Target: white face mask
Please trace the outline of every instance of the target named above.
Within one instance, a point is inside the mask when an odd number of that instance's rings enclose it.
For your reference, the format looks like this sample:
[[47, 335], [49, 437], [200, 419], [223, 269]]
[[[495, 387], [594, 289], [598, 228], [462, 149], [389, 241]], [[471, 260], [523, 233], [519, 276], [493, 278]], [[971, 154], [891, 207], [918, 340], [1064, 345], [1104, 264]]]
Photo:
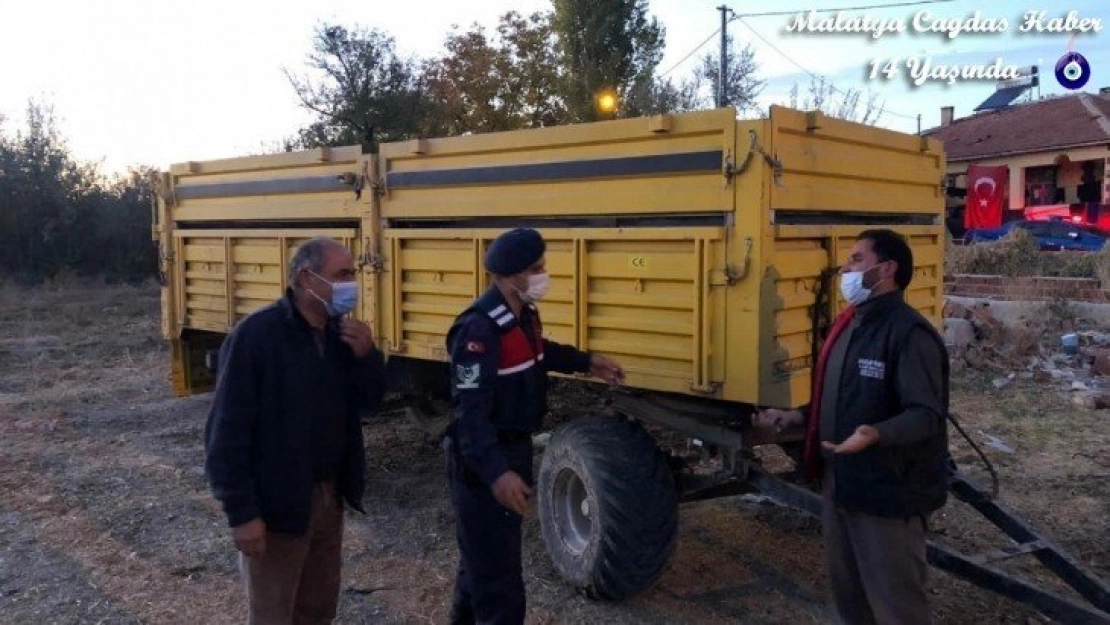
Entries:
[[542, 300], [546, 295], [549, 289], [550, 283], [549, 273], [543, 273], [528, 275], [527, 278], [528, 284], [526, 290], [522, 291], [517, 291], [521, 299], [525, 303], [531, 303]]
[[880, 265], [877, 264], [866, 270], [841, 273], [840, 280], [840, 292], [844, 299], [853, 305], [859, 305], [868, 300], [872, 293], [872, 288], [866, 288], [864, 285], [864, 278], [865, 274]]

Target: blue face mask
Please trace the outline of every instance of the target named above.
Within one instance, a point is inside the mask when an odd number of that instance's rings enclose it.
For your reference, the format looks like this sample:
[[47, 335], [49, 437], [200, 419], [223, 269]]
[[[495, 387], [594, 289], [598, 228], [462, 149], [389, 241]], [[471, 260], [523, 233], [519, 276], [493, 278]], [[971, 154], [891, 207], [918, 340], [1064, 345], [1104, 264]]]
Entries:
[[358, 290], [356, 281], [336, 282], [330, 282], [318, 274], [309, 270], [316, 277], [330, 285], [332, 289], [331, 301], [326, 301], [310, 289], [309, 292], [324, 305], [330, 317], [340, 317], [352, 311], [357, 304]]

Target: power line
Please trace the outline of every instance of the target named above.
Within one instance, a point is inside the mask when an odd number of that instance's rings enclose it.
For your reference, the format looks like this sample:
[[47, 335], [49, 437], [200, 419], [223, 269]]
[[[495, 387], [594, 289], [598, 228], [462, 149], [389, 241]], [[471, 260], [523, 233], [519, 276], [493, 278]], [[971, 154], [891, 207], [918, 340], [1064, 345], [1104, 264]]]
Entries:
[[[848, 7], [815, 9], [808, 11], [783, 11], [758, 13], [738, 14], [729, 9], [734, 14], [729, 21], [734, 21], [746, 17], [756, 17], [793, 15], [803, 12], [826, 13], [824, 12], [847, 11], [912, 6], [942, 3], [949, 3], [956, 0], [916, 0], [910, 2], [906, 2]], [[703, 41], [668, 69], [660, 74], [660, 78], [664, 77], [679, 67], [708, 43], [721, 31], [717, 28]]]
[[914, 0], [916, 1], [907, 2], [861, 6], [830, 8], [811, 9], [802, 11], [797, 10], [793, 11], [783, 11], [756, 13], [740, 14], [733, 13], [732, 19], [735, 20], [746, 17], [757, 17], [791, 15], [795, 15], [801, 13], [821, 13], [845, 11], [853, 11], [875, 9], [904, 7], [943, 3], [949, 3], [956, 0]]
[[[809, 12], [820, 13], [843, 11], [853, 11], [926, 5], [931, 4], [951, 3], [956, 0], [915, 0], [904, 2], [831, 8], [811, 9], [807, 11], [783, 11], [756, 13], [738, 14], [729, 9], [732, 15], [729, 21], [738, 21], [769, 47], [810, 77], [814, 79], [826, 82], [832, 90], [841, 95], [847, 95], [847, 93], [839, 89], [824, 77], [815, 74], [799, 64], [771, 43], [741, 18], [792, 15]], [[704, 40], [665, 71], [658, 75], [660, 79], [664, 77], [682, 65], [720, 33], [721, 29], [717, 28]], [[896, 117], [917, 120], [918, 116], [906, 115], [884, 109], [884, 112]]]
[[[843, 96], [849, 94], [839, 89], [829, 80], [825, 77], [814, 73], [807, 69], [780, 50], [760, 34], [750, 25], [746, 23], [743, 19], [737, 18], [740, 23], [765, 44], [804, 73], [814, 79], [827, 83], [831, 90]], [[900, 117], [906, 119], [917, 120], [919, 116], [913, 115], [908, 115], [886, 110], [884, 106], [883, 112], [896, 117]]]
[[664, 77], [672, 71], [684, 63], [717, 35], [719, 34], [721, 29], [717, 28], [703, 41], [680, 60], [658, 76], [661, 78]]

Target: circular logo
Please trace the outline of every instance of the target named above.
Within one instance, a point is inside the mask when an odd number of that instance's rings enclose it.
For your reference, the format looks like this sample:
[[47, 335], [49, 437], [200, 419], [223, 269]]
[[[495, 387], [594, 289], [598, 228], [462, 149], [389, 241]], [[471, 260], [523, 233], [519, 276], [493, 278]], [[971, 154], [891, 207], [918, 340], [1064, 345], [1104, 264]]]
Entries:
[[1072, 90], [1081, 89], [1089, 81], [1091, 74], [1090, 65], [1084, 56], [1076, 52], [1068, 52], [1059, 59], [1055, 68], [1055, 75], [1058, 82], [1067, 89]]

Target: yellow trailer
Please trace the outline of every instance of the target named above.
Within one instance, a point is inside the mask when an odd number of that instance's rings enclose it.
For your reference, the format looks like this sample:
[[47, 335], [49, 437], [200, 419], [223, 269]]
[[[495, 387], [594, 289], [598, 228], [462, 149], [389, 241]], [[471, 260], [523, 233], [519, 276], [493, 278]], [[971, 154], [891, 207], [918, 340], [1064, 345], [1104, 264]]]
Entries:
[[619, 358], [627, 369], [629, 387], [753, 405], [802, 406], [808, 402], [813, 334], [835, 309], [814, 310], [823, 288], [822, 272], [840, 265], [860, 230], [887, 225], [909, 236], [917, 264], [908, 299], [938, 324], [942, 306], [943, 206], [943, 153], [935, 141], [808, 113], [773, 107], [768, 119], [736, 120], [732, 109], [381, 145], [380, 155], [364, 155], [355, 147], [178, 164], [162, 175], [155, 231], [162, 250], [163, 333], [173, 346], [173, 384], [180, 395], [209, 389], [213, 381], [202, 360], [238, 319], [282, 294], [289, 255], [302, 240], [324, 233], [351, 246], [359, 260], [362, 296], [357, 316], [371, 322], [388, 357], [444, 361], [444, 337], [452, 318], [489, 284], [480, 262], [488, 243], [507, 227], [536, 226], [547, 240], [552, 287], [540, 310], [552, 339]]
[[662, 571], [676, 536], [677, 500], [717, 493], [720, 486], [750, 477], [749, 447], [773, 441], [790, 449], [797, 435], [759, 439], [747, 426], [753, 406], [800, 407], [808, 403], [814, 351], [841, 303], [829, 279], [864, 228], [889, 227], [908, 236], [917, 261], [908, 300], [937, 324], [941, 317], [945, 159], [936, 141], [775, 106], [765, 119], [737, 120], [733, 108], [540, 129], [384, 144], [374, 156], [352, 147], [178, 164], [161, 176], [154, 230], [161, 249], [163, 332], [172, 345], [174, 390], [183, 395], [209, 389], [214, 379], [205, 362], [237, 320], [280, 296], [286, 284], [285, 267], [297, 244], [316, 235], [334, 236], [355, 251], [362, 297], [354, 315], [371, 323], [392, 368], [406, 367], [432, 388], [447, 385], [445, 338], [451, 319], [490, 284], [480, 262], [492, 238], [509, 227], [533, 226], [545, 235], [552, 286], [540, 309], [551, 339], [617, 358], [627, 370], [627, 392], [618, 393], [613, 409], [626, 417], [672, 428], [720, 453], [721, 470], [710, 476], [672, 471], [641, 424], [615, 416], [571, 422], [554, 435], [537, 483], [544, 540], [559, 571], [575, 585], [594, 596], [618, 598], [647, 586]]

